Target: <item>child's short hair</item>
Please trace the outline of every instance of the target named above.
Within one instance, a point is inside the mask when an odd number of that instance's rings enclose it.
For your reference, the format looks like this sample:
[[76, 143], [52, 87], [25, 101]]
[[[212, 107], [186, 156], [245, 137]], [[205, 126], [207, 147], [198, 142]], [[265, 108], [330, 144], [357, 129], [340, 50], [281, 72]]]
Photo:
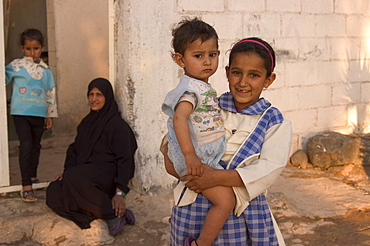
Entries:
[[243, 39], [236, 43], [231, 50], [229, 56], [229, 67], [230, 67], [235, 55], [238, 53], [255, 53], [259, 55], [264, 61], [264, 64], [267, 71], [267, 77], [269, 77], [272, 73], [276, 64], [275, 52], [274, 51], [270, 44], [263, 40], [259, 38], [255, 37], [253, 37], [249, 38]]
[[173, 35], [172, 44], [175, 53], [179, 53], [183, 55], [188, 45], [195, 41], [199, 39], [203, 42], [208, 40], [214, 38], [216, 39], [217, 47], [218, 49], [218, 36], [214, 28], [208, 24], [196, 17], [192, 19], [186, 18], [179, 22], [176, 27], [172, 29], [172, 37]]
[[20, 45], [24, 45], [26, 39], [27, 40], [35, 40], [39, 42], [40, 44], [40, 45], [44, 46], [44, 37], [42, 33], [37, 29], [26, 29], [21, 33], [19, 41], [20, 43]]

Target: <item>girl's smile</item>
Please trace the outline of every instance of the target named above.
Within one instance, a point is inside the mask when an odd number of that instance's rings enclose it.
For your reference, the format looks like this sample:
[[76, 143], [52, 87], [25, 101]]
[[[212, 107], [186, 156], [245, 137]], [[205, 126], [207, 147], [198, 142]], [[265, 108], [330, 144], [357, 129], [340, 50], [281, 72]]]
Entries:
[[263, 88], [268, 88], [276, 78], [276, 75], [273, 73], [270, 77], [266, 78], [267, 71], [264, 65], [264, 61], [258, 54], [254, 53], [237, 53], [234, 57], [230, 67], [226, 66], [226, 72], [229, 84], [230, 91], [234, 99], [235, 106], [242, 109], [251, 105], [258, 101], [262, 92]]

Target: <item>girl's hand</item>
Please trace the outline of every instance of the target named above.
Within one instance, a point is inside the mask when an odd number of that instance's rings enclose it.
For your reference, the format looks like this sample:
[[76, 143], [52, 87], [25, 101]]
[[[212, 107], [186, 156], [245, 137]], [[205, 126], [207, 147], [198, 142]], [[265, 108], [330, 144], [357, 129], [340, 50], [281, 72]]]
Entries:
[[53, 181], [62, 180], [62, 174], [58, 174], [57, 177], [56, 175]]
[[186, 155], [185, 158], [185, 162], [187, 167], [188, 175], [197, 176], [202, 176], [204, 168], [203, 167], [204, 164], [201, 161], [198, 156], [194, 153], [195, 154]]
[[125, 213], [126, 212], [125, 197], [119, 195], [115, 195], [112, 199], [112, 207], [115, 211], [115, 215], [118, 217], [122, 217]]
[[53, 118], [48, 117], [47, 119], [46, 117], [46, 121], [45, 124], [46, 129], [51, 129], [53, 124]]
[[197, 193], [200, 193], [206, 189], [219, 185], [217, 180], [218, 172], [222, 171], [224, 170], [221, 170], [215, 169], [205, 164], [201, 164], [204, 171], [202, 176], [197, 176], [187, 175], [183, 177], [181, 177], [180, 181], [189, 181], [186, 185], [189, 189]]

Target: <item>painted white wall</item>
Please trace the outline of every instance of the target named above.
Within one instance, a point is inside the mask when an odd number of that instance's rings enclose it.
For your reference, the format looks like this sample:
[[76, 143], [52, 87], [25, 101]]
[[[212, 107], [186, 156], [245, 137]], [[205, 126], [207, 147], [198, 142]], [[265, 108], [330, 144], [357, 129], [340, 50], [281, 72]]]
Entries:
[[8, 186], [10, 182], [9, 176], [8, 153], [8, 144], [7, 121], [7, 114], [6, 101], [5, 78], [5, 65], [4, 42], [4, 36], [3, 13], [3, 5], [1, 1], [0, 8], [0, 50], [0, 80], [2, 84], [0, 87], [0, 135], [1, 136], [0, 141], [0, 187], [4, 186]]
[[263, 95], [282, 111], [286, 118], [292, 121], [294, 132], [293, 150], [301, 148], [309, 137], [321, 131], [330, 130], [346, 133], [359, 132], [365, 133], [370, 132], [370, 98], [369, 94], [370, 86], [369, 60], [370, 52], [370, 2], [366, 0], [249, 0], [245, 1], [231, 0], [139, 0], [116, 0], [116, 87], [120, 103], [126, 117], [136, 132], [139, 145], [136, 181], [143, 190], [171, 184], [173, 180], [164, 171], [162, 157], [158, 150], [161, 139], [166, 131], [166, 117], [161, 111], [161, 104], [166, 93], [177, 84], [182, 72], [170, 58], [171, 26], [180, 20], [182, 16], [198, 16], [215, 27], [219, 35], [221, 55], [219, 70], [211, 79], [213, 86], [221, 93], [227, 91], [227, 83], [224, 73], [224, 67], [227, 62], [227, 50], [239, 39], [251, 36], [258, 36], [270, 42], [275, 49], [277, 56], [277, 80]]
[[48, 20], [52, 20], [48, 26], [48, 30], [50, 33], [51, 41], [55, 46], [51, 45], [51, 66], [57, 81], [57, 92], [59, 119], [55, 120], [55, 129], [61, 134], [75, 133], [76, 127], [81, 120], [89, 111], [87, 104], [87, 86], [90, 81], [97, 77], [102, 77], [109, 78], [109, 41], [108, 12], [109, 1], [93, 0], [83, 0], [79, 1], [69, 0], [48, 0]]

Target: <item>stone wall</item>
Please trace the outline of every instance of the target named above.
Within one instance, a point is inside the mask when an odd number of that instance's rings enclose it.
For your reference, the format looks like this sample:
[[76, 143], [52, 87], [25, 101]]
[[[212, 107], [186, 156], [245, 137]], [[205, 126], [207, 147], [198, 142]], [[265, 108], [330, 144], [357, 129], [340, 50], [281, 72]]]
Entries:
[[370, 2], [365, 0], [250, 0], [246, 1], [226, 0], [201, 1], [197, 0], [115, 0], [116, 24], [116, 92], [125, 116], [135, 131], [139, 144], [136, 181], [143, 190], [171, 184], [173, 180], [164, 171], [161, 155], [158, 150], [159, 143], [166, 130], [166, 118], [160, 108], [166, 92], [176, 85], [182, 72], [170, 58], [171, 26], [185, 16], [198, 16], [215, 27], [219, 35], [221, 53], [219, 70], [210, 80], [219, 93], [227, 91], [227, 83], [224, 72], [224, 67], [227, 62], [227, 50], [239, 39], [251, 36], [258, 36], [270, 42], [275, 49], [277, 56], [277, 80], [263, 95], [282, 111], [287, 119], [292, 120], [294, 133], [293, 150], [303, 147], [309, 137], [321, 131], [330, 130], [345, 133], [359, 132], [364, 133], [369, 132], [370, 110], [368, 104], [370, 100], [369, 60]]

